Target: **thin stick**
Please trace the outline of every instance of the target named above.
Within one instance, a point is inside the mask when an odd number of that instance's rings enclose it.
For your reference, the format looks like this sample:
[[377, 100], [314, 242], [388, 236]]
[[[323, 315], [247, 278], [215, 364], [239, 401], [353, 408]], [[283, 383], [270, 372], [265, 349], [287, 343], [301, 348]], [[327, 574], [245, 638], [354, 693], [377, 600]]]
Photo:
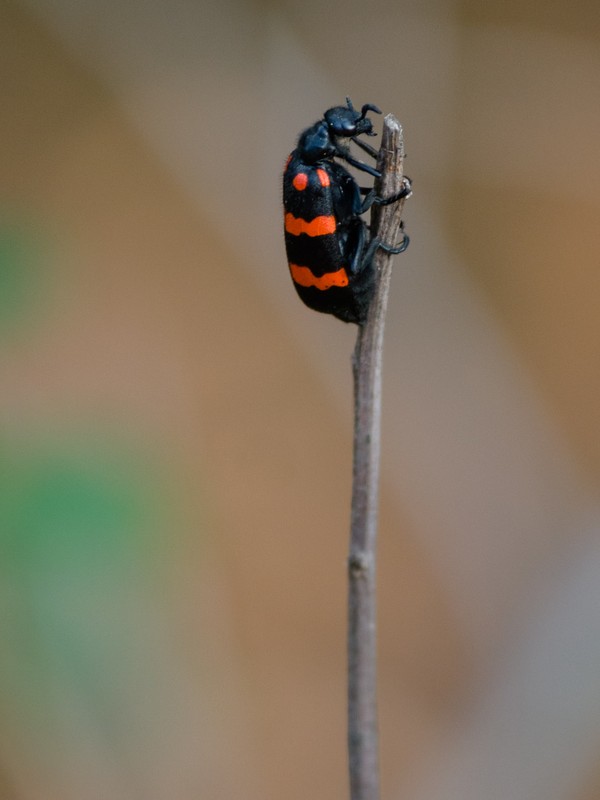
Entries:
[[[376, 554], [381, 405], [381, 372], [384, 324], [391, 272], [392, 257], [379, 248], [374, 257], [374, 265], [377, 272], [377, 286], [366, 323], [359, 328], [353, 359], [355, 409], [353, 478], [349, 561], [348, 634], [348, 739], [351, 800], [379, 800], [379, 758], [376, 691]], [[402, 189], [404, 148], [401, 126], [391, 114], [385, 118], [378, 167], [383, 176], [374, 184], [378, 195], [386, 198]], [[400, 238], [400, 224], [403, 200], [391, 205], [373, 207], [371, 233], [385, 243], [396, 244]]]

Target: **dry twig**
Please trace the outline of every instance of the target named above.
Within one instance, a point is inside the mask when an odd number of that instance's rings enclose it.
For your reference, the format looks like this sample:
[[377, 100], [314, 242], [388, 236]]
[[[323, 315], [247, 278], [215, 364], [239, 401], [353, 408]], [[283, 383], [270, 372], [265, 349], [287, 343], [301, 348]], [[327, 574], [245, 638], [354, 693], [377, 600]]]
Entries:
[[[392, 256], [379, 248], [374, 255], [374, 264], [377, 274], [377, 286], [366, 323], [359, 327], [353, 362], [355, 407], [353, 476], [350, 547], [348, 566], [349, 577], [348, 620], [348, 739], [351, 800], [379, 800], [378, 734], [376, 692], [376, 554], [381, 404], [381, 372], [384, 326], [392, 264]], [[400, 191], [403, 185], [403, 167], [404, 149], [401, 125], [391, 114], [385, 117], [378, 162], [381, 178], [374, 183], [377, 195], [387, 197]], [[373, 206], [371, 232], [383, 242], [393, 244], [401, 239], [400, 224], [404, 200], [387, 206]]]

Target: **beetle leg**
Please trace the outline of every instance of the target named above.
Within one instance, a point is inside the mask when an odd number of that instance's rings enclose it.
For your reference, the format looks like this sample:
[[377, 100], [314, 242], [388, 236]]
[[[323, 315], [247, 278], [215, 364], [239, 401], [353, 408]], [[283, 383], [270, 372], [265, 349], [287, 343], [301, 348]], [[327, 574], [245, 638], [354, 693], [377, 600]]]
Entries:
[[365, 269], [371, 263], [374, 256], [376, 250], [381, 246], [381, 241], [377, 238], [372, 238], [369, 243], [364, 253], [361, 263], [361, 269]]
[[[412, 185], [411, 180], [407, 177], [403, 177], [403, 187], [399, 192], [389, 197], [385, 198], [377, 196], [374, 189], [368, 191], [361, 207], [360, 214], [365, 213], [373, 204], [386, 206], [395, 202], [401, 199], [410, 197], [412, 193]], [[363, 188], [360, 188], [360, 192], [364, 194], [365, 192]]]
[[380, 172], [373, 167], [360, 161], [352, 156], [347, 152], [338, 151], [337, 156], [343, 159], [352, 166], [362, 171], [366, 172], [376, 178], [380, 177]]
[[348, 266], [349, 273], [352, 275], [358, 274], [368, 263], [363, 254], [365, 248], [367, 227], [363, 221], [357, 218], [356, 221], [357, 228], [356, 233], [356, 239], [351, 261]]
[[379, 241], [377, 246], [389, 254], [398, 254], [404, 252], [407, 248], [410, 242], [409, 236], [402, 229], [403, 238], [401, 243], [397, 246], [392, 246]]
[[412, 184], [411, 179], [405, 176], [403, 179], [403, 185], [401, 190], [388, 198], [374, 197], [372, 202], [378, 205], [389, 205], [401, 199], [410, 197], [412, 194]]
[[357, 137], [352, 137], [351, 140], [358, 146], [371, 156], [376, 159], [378, 156], [378, 151], [366, 142], [362, 140]]

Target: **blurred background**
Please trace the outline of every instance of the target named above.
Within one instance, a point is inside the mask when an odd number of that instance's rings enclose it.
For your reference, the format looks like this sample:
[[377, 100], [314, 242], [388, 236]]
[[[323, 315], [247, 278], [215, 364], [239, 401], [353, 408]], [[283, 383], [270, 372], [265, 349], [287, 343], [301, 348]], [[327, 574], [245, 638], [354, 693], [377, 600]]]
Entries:
[[413, 800], [597, 800], [600, 796], [600, 424], [600, 103], [600, 15], [593, 2], [445, 0], [317, 3], [282, 0], [1, 0], [0, 16], [0, 800], [186, 800], [346, 798], [345, 709], [345, 576], [351, 472], [351, 355], [356, 328], [308, 310], [295, 297], [284, 257], [280, 195], [281, 168], [299, 132], [348, 95], [358, 104], [375, 103], [402, 121], [415, 194], [404, 211], [412, 246], [395, 263], [385, 343], [382, 489], [380, 528], [380, 701], [384, 797]]

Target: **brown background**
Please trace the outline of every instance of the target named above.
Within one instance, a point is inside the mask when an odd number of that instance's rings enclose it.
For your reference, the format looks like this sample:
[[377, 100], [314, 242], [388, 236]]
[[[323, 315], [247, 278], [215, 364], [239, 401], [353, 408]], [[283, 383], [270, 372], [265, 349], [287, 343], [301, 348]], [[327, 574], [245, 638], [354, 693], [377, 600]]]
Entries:
[[349, 93], [357, 103], [375, 102], [402, 118], [416, 194], [405, 211], [412, 247], [396, 264], [387, 331], [380, 559], [380, 703], [385, 797], [592, 800], [600, 795], [596, 765], [600, 744], [598, 594], [594, 594], [600, 465], [599, 254], [600, 14], [585, 3], [334, 3], [325, 11], [316, 3], [49, 3], [31, 1], [0, 6], [0, 198], [4, 303], [0, 303], [2, 607], [0, 677], [0, 798], [46, 799], [344, 797], [346, 790], [344, 731], [345, 558], [350, 484], [350, 326], [311, 313], [297, 303], [286, 272], [280, 228], [279, 172], [299, 130]]

